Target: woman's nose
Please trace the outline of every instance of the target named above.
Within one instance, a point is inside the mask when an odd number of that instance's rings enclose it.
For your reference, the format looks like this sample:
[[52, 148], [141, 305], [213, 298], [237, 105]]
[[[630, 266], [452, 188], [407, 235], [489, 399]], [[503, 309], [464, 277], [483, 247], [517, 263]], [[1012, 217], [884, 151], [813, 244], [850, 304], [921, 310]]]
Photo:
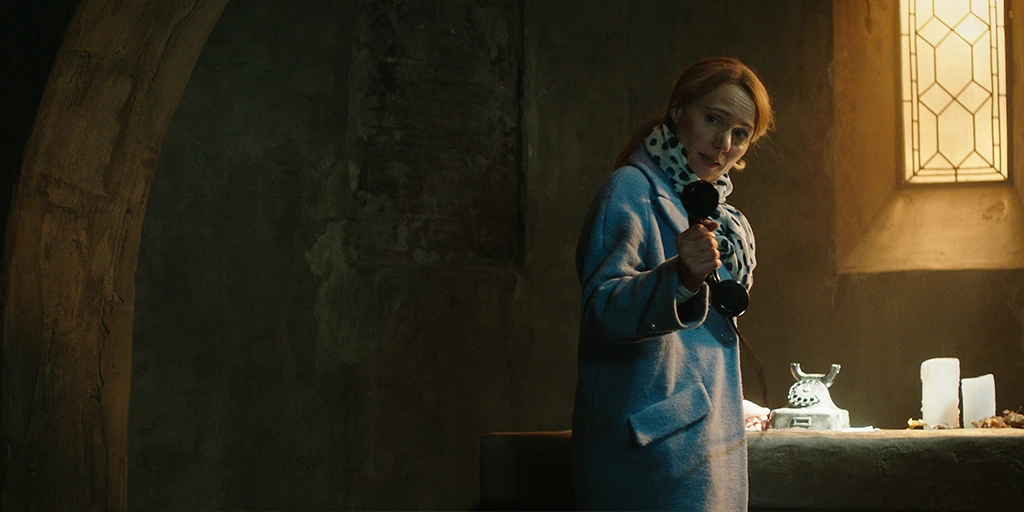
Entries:
[[720, 151], [724, 152], [728, 152], [731, 146], [731, 138], [728, 131], [724, 131], [719, 134], [714, 138], [713, 143], [714, 147]]

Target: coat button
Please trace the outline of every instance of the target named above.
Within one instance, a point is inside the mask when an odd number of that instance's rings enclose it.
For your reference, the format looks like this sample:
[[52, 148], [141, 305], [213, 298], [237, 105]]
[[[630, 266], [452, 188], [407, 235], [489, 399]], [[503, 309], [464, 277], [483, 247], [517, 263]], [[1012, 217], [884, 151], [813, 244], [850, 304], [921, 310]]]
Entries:
[[654, 330], [656, 329], [656, 325], [653, 323], [648, 327], [652, 330]]

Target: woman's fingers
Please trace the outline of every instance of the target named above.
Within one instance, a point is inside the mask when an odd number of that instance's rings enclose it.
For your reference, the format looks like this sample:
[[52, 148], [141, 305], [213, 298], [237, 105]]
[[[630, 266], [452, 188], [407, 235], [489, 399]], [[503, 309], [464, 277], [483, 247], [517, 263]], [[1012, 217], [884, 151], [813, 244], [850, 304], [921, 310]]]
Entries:
[[720, 255], [716, 249], [712, 249], [708, 250], [703, 250], [681, 255], [682, 258], [688, 263], [692, 265], [701, 267], [708, 272], [717, 268], [720, 266]]
[[681, 233], [680, 236], [687, 240], [698, 240], [704, 238], [709, 238], [714, 239], [713, 232], [717, 229], [719, 225], [717, 222], [705, 219], [701, 221], [701, 223], [693, 225]]
[[692, 226], [678, 235], [675, 240], [679, 261], [679, 270], [684, 283], [689, 289], [694, 290], [703, 282], [706, 276], [721, 266], [718, 243], [713, 231], [719, 226], [715, 221], [705, 220]]
[[676, 240], [677, 252], [681, 257], [692, 263], [705, 263], [709, 264], [715, 262], [719, 259], [718, 244], [717, 240], [713, 233], [705, 230], [703, 225], [698, 225], [690, 228], [679, 235]]

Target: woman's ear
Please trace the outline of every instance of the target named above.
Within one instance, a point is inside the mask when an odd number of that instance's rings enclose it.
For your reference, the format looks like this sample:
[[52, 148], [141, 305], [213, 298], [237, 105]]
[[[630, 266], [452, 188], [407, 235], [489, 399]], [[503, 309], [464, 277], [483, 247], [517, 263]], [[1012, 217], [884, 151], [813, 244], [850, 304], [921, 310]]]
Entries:
[[681, 110], [680, 108], [674, 108], [669, 111], [669, 115], [672, 121], [675, 125], [679, 125], [680, 122]]

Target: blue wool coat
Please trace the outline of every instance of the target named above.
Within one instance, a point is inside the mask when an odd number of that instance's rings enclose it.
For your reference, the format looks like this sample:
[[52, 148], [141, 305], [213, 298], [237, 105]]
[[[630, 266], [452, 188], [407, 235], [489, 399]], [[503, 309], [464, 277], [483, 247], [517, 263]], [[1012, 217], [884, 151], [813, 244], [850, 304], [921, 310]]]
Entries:
[[[576, 264], [582, 292], [578, 355], [578, 380], [573, 418], [572, 451], [577, 507], [592, 510], [746, 510], [748, 496], [746, 442], [742, 411], [742, 391], [737, 338], [725, 318], [709, 307], [706, 284], [698, 295], [677, 309], [674, 296], [678, 280], [675, 237], [689, 226], [686, 213], [666, 176], [642, 148], [633, 155], [629, 165], [614, 171], [599, 191], [586, 218], [577, 249]], [[729, 278], [723, 267], [720, 276]]]

